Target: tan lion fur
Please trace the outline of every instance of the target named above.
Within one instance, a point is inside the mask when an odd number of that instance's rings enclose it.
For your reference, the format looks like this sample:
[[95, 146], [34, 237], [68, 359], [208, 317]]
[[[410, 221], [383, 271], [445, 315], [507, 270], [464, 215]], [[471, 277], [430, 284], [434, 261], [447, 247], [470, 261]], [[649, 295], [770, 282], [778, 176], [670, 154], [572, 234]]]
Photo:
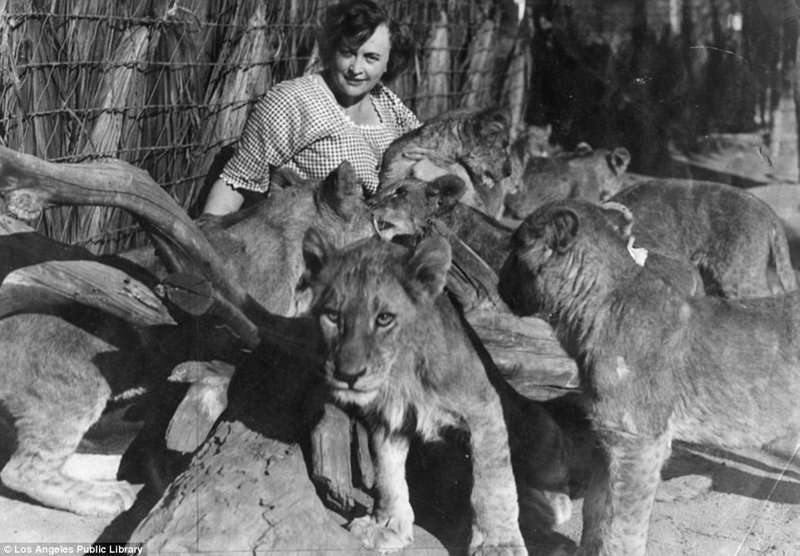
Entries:
[[579, 554], [596, 555], [645, 554], [650, 516], [663, 464], [669, 455], [671, 439], [728, 446], [760, 446], [779, 439], [797, 438], [800, 420], [800, 292], [741, 300], [687, 296], [647, 263], [640, 267], [628, 251], [628, 224], [621, 211], [574, 200], [550, 203], [536, 210], [514, 234], [512, 252], [500, 277], [500, 293], [509, 305], [521, 315], [544, 310], [558, 315], [557, 335], [579, 365], [585, 407], [600, 445], [595, 470], [584, 504], [584, 525]]
[[397, 549], [412, 543], [414, 515], [403, 470], [411, 436], [416, 434], [427, 440], [437, 439], [442, 428], [455, 426], [469, 430], [474, 483], [470, 501], [474, 512], [471, 549], [475, 553], [499, 549], [510, 554], [527, 554], [518, 524], [519, 508], [501, 392], [465, 330], [465, 323], [443, 291], [451, 259], [450, 244], [439, 236], [424, 239], [413, 252], [401, 246], [372, 238], [339, 250], [332, 248], [322, 235], [310, 229], [304, 248], [314, 296], [312, 314], [319, 319], [325, 356], [325, 379], [333, 398], [341, 404], [355, 406], [369, 426], [375, 455], [377, 501], [372, 515], [355, 520], [350, 527], [370, 547], [380, 550]]
[[634, 216], [633, 231], [639, 245], [678, 258], [691, 261], [699, 267], [703, 276], [707, 293], [733, 298], [763, 296], [797, 290], [797, 282], [790, 258], [788, 242], [779, 218], [768, 204], [745, 190], [724, 184], [702, 181], [675, 179], [658, 179], [639, 183], [625, 188], [609, 200], [628, 206]]

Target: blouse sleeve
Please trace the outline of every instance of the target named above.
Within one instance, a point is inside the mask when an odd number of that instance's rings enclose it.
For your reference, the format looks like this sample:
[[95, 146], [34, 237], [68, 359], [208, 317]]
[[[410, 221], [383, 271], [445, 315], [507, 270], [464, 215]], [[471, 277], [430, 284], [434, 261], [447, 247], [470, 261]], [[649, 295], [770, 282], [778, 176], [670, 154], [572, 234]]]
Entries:
[[303, 138], [299, 136], [300, 130], [304, 129], [296, 101], [287, 89], [278, 84], [257, 102], [247, 120], [233, 156], [224, 167], [221, 177], [233, 187], [262, 192], [268, 191], [271, 167], [280, 167], [287, 163], [299, 148], [298, 143]]
[[397, 115], [398, 113], [398, 121], [403, 133], [411, 131], [421, 126], [422, 124], [415, 114], [398, 98]]
[[394, 118], [394, 123], [399, 130], [398, 136], [415, 129], [421, 126], [422, 124], [413, 111], [410, 110], [400, 98], [399, 96], [386, 86], [382, 86], [382, 92], [386, 97], [391, 108]]

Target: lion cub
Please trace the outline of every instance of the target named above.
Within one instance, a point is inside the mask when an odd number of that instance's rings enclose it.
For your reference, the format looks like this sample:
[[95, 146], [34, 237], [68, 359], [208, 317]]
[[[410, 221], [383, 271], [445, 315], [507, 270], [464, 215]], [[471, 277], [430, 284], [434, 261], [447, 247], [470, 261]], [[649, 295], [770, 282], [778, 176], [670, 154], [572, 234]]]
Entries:
[[768, 204], [748, 191], [722, 183], [667, 178], [650, 180], [626, 187], [609, 200], [625, 205], [634, 215], [633, 230], [639, 246], [660, 251], [667, 255], [690, 261], [701, 270], [707, 293], [732, 298], [764, 296], [796, 290], [798, 286], [790, 258], [788, 241], [779, 218]]
[[405, 466], [411, 435], [416, 434], [427, 440], [436, 439], [441, 428], [455, 426], [469, 429], [474, 482], [470, 501], [474, 512], [470, 548], [475, 553], [491, 550], [512, 554], [527, 554], [518, 524], [519, 510], [506, 425], [500, 398], [466, 332], [456, 310], [443, 291], [451, 261], [450, 245], [444, 238], [430, 237], [420, 242], [413, 254], [402, 246], [371, 238], [337, 251], [318, 231], [311, 229], [305, 236], [304, 255], [313, 291], [312, 313], [319, 321], [324, 352], [324, 377], [336, 403], [356, 407], [369, 426], [376, 467], [376, 501], [373, 514], [354, 520], [349, 527], [368, 547], [381, 550], [399, 549], [412, 543], [414, 515], [405, 478]]
[[584, 521], [580, 555], [645, 555], [648, 526], [662, 467], [669, 456], [672, 439], [726, 446], [759, 446], [781, 440], [796, 439], [800, 425], [800, 290], [776, 296], [738, 300], [688, 296], [671, 282], [669, 277], [648, 259], [636, 259], [629, 212], [574, 200], [549, 203], [536, 210], [513, 235], [513, 250], [501, 274], [499, 286], [502, 298], [520, 315], [544, 310], [558, 315], [557, 335], [568, 352], [578, 361], [585, 406], [598, 441], [593, 477], [583, 504]]

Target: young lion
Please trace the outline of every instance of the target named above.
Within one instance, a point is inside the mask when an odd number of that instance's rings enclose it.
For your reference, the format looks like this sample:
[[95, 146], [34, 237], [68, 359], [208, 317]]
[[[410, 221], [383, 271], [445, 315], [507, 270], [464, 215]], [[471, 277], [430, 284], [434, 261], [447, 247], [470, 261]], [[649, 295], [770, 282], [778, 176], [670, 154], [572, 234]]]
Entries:
[[633, 231], [639, 246], [660, 251], [674, 257], [692, 261], [702, 271], [706, 292], [732, 298], [762, 296], [797, 290], [797, 282], [790, 259], [788, 243], [779, 218], [768, 204], [745, 190], [714, 182], [675, 179], [658, 179], [639, 183], [623, 189], [610, 199], [626, 206], [634, 214]]
[[774, 440], [794, 438], [800, 426], [800, 292], [740, 301], [711, 297], [689, 297], [676, 290], [663, 274], [652, 270], [646, 260], [642, 266], [630, 255], [629, 216], [625, 212], [575, 200], [550, 203], [536, 210], [513, 235], [513, 250], [500, 277], [500, 294], [515, 311], [526, 315], [542, 309], [558, 314], [557, 334], [568, 351], [579, 362], [585, 406], [601, 448], [585, 500], [581, 554], [626, 555], [645, 554], [649, 519], [662, 467], [668, 457], [672, 439], [729, 446], [762, 445]]
[[337, 251], [313, 228], [305, 235], [304, 254], [313, 291], [312, 314], [319, 319], [325, 353], [324, 376], [336, 402], [357, 407], [370, 429], [375, 458], [377, 499], [373, 514], [354, 520], [349, 527], [370, 547], [381, 550], [399, 549], [412, 543], [414, 515], [405, 478], [405, 464], [411, 435], [416, 433], [426, 440], [436, 439], [441, 428], [452, 426], [466, 427], [470, 433], [470, 448], [474, 480], [471, 502], [474, 511], [471, 548], [475, 553], [498, 548], [509, 554], [527, 554], [518, 523], [519, 509], [502, 402], [466, 332], [456, 310], [443, 291], [451, 261], [449, 242], [436, 236], [423, 240], [412, 254], [404, 247], [372, 238]]

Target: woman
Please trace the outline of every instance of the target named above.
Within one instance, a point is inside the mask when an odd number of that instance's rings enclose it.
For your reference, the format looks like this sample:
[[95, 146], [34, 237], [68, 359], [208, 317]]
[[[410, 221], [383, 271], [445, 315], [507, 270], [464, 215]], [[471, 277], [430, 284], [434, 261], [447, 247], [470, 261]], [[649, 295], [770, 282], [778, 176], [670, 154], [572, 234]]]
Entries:
[[235, 153], [211, 188], [204, 210], [205, 214], [222, 215], [239, 209], [245, 199], [241, 190], [267, 192], [270, 174], [275, 168], [287, 166], [304, 178], [323, 179], [345, 159], [351, 163], [362, 182], [365, 197], [377, 190], [380, 164], [384, 151], [395, 138], [421, 125], [415, 115], [381, 81], [389, 81], [406, 68], [413, 54], [413, 44], [388, 17], [386, 11], [371, 0], [346, 0], [327, 9], [318, 40], [320, 56], [324, 68], [321, 72], [278, 83], [256, 104], [246, 123]]

